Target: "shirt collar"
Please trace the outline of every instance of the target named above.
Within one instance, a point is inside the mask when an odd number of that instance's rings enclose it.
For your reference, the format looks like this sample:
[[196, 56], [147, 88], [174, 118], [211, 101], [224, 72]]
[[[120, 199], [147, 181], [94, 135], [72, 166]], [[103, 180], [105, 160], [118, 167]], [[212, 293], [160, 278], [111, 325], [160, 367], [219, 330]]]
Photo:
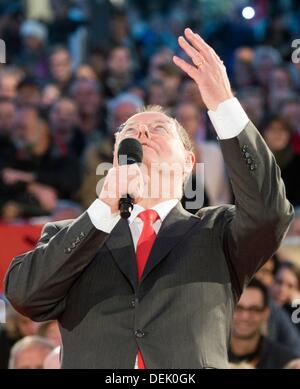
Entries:
[[[177, 199], [173, 199], [169, 200], [163, 201], [150, 208], [151, 209], [155, 210], [158, 214], [162, 223], [163, 219], [164, 220], [171, 210], [172, 209], [176, 206], [179, 200]], [[131, 215], [128, 219], [129, 224], [130, 224], [137, 218], [139, 213], [145, 210], [146, 209], [137, 204], [134, 204], [133, 209], [131, 213]]]

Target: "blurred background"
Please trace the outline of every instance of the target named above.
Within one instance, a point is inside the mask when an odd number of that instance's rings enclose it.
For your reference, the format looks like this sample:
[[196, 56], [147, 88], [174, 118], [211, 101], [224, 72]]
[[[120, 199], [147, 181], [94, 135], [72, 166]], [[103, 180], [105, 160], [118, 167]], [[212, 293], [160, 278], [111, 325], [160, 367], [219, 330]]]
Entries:
[[[100, 162], [111, 162], [114, 133], [120, 125], [146, 104], [161, 105], [169, 110], [184, 126], [193, 140], [197, 161], [205, 164], [205, 205], [233, 203], [234, 199], [216, 136], [196, 85], [171, 62], [174, 53], [184, 57], [176, 40], [187, 25], [200, 34], [216, 51], [225, 63], [234, 93], [274, 154], [282, 173], [288, 198], [295, 208], [296, 217], [280, 249], [257, 274], [257, 280], [244, 293], [235, 313], [229, 358], [235, 368], [300, 368], [300, 312], [295, 301], [300, 305], [300, 55], [295, 51], [300, 44], [300, 0], [222, 0], [28, 0], [10, 1], [0, 0], [0, 38], [5, 44], [5, 63], [0, 64], [0, 297], [3, 292], [2, 279], [12, 256], [30, 249], [36, 244], [43, 224], [48, 221], [75, 218], [85, 210], [96, 197], [96, 185], [102, 177], [95, 173]], [[57, 322], [35, 323], [13, 311], [1, 296], [0, 303], [0, 328], [0, 368], [59, 368], [60, 337]]]

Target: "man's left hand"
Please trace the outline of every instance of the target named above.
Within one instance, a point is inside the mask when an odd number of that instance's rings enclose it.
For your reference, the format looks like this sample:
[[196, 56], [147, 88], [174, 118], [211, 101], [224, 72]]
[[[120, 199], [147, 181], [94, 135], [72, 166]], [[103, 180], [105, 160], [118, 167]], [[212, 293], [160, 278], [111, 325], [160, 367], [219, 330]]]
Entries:
[[194, 65], [191, 65], [182, 59], [176, 56], [173, 57], [174, 63], [179, 67], [195, 81], [200, 91], [203, 100], [208, 110], [216, 110], [219, 104], [230, 98], [234, 97], [230, 85], [225, 66], [213, 49], [197, 34], [194, 33], [191, 29], [187, 28], [185, 31], [185, 37], [180, 36], [178, 40], [179, 44], [184, 51], [191, 59]]

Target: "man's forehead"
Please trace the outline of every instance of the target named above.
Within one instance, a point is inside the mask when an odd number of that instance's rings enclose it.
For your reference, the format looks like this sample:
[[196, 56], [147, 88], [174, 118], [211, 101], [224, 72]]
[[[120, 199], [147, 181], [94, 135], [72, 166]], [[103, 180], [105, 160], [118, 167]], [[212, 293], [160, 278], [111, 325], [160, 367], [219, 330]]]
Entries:
[[250, 287], [246, 288], [240, 298], [240, 303], [247, 303], [245, 304], [250, 305], [254, 304], [254, 305], [263, 303], [262, 302], [263, 298], [262, 292], [257, 288]]
[[172, 124], [172, 119], [163, 113], [157, 112], [143, 112], [134, 115], [128, 119], [125, 123], [127, 125], [137, 124], [141, 124], [143, 123], [148, 124], [158, 122], [169, 124]]

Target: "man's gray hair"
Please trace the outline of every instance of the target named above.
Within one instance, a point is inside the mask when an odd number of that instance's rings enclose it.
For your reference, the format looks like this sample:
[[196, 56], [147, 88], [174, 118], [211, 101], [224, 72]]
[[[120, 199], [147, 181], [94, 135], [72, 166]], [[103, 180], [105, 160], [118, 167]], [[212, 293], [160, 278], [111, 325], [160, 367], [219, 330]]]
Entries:
[[55, 347], [52, 342], [45, 338], [38, 336], [27, 336], [15, 343], [10, 352], [10, 355], [8, 367], [10, 369], [15, 369], [15, 364], [17, 355], [27, 349], [34, 347], [49, 349], [49, 351], [52, 351]]

